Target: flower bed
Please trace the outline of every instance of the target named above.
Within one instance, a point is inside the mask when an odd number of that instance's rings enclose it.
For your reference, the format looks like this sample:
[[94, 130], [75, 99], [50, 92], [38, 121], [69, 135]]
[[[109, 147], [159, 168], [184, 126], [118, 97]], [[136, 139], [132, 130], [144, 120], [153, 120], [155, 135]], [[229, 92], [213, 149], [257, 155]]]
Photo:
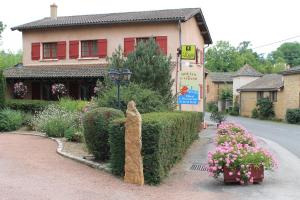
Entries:
[[223, 174], [225, 183], [230, 183], [234, 182], [242, 184], [249, 183], [255, 183], [262, 182], [264, 175], [264, 170], [271, 170], [276, 167], [277, 167], [277, 163], [273, 157], [269, 152], [262, 148], [258, 147], [256, 142], [253, 136], [244, 128], [239, 125], [232, 123], [221, 123], [217, 131], [217, 134], [215, 140], [217, 146], [215, 152], [209, 152], [208, 156], [209, 174], [216, 178]]

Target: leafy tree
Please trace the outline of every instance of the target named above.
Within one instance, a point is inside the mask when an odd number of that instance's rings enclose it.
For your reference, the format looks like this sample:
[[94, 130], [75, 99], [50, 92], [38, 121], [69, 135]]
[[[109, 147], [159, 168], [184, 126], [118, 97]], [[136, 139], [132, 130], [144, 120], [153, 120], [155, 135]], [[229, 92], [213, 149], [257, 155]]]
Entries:
[[4, 68], [11, 67], [21, 62], [22, 62], [22, 52], [20, 51], [17, 53], [10, 52], [0, 51], [0, 68]]
[[271, 55], [273, 59], [273, 63], [274, 62], [279, 59], [283, 58], [287, 64], [291, 66], [292, 67], [300, 65], [300, 43], [298, 42], [289, 42], [282, 44], [279, 48], [278, 46], [277, 50], [272, 52]]
[[2, 21], [0, 21], [0, 41], [2, 36], [1, 35], [4, 30], [6, 26], [4, 25]]

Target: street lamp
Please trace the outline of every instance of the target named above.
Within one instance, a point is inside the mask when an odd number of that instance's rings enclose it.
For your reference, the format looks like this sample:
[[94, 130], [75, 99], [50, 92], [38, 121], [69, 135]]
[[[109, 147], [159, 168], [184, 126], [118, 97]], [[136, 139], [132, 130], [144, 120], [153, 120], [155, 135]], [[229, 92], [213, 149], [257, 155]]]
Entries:
[[117, 86], [117, 90], [118, 104], [118, 108], [121, 109], [120, 100], [120, 85], [124, 82], [129, 82], [131, 77], [132, 72], [128, 69], [115, 69], [113, 68], [108, 71], [108, 74], [111, 80], [115, 82]]

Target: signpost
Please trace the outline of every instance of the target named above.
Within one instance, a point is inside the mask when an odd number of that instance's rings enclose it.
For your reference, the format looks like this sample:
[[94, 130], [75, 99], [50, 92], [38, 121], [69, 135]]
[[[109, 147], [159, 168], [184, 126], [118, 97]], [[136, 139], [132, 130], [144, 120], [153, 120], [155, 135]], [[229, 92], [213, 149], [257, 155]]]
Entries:
[[194, 105], [199, 103], [200, 93], [200, 85], [199, 87], [200, 81], [200, 73], [196, 71], [180, 71], [179, 74], [179, 85], [180, 93], [178, 97], [178, 104], [194, 104]]
[[194, 45], [182, 45], [181, 50], [181, 59], [184, 60], [195, 60], [196, 54], [196, 46]]

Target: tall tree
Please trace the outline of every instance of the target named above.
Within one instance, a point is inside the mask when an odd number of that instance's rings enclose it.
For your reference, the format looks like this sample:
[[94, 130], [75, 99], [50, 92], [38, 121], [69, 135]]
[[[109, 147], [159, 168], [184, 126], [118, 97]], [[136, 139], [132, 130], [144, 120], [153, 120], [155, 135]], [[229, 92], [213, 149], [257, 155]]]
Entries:
[[6, 26], [4, 25], [2, 21], [0, 21], [0, 41], [2, 37], [2, 32], [3, 32]]
[[11, 51], [6, 52], [4, 51], [0, 51], [0, 69], [3, 68], [11, 67], [21, 62], [22, 62], [22, 52], [20, 51], [16, 53], [10, 52]]
[[278, 47], [276, 51], [272, 52], [272, 54], [271, 55], [274, 60], [281, 58], [283, 58], [286, 62], [286, 63], [292, 67], [300, 65], [300, 43], [298, 42], [290, 42], [282, 44], [280, 47]]

